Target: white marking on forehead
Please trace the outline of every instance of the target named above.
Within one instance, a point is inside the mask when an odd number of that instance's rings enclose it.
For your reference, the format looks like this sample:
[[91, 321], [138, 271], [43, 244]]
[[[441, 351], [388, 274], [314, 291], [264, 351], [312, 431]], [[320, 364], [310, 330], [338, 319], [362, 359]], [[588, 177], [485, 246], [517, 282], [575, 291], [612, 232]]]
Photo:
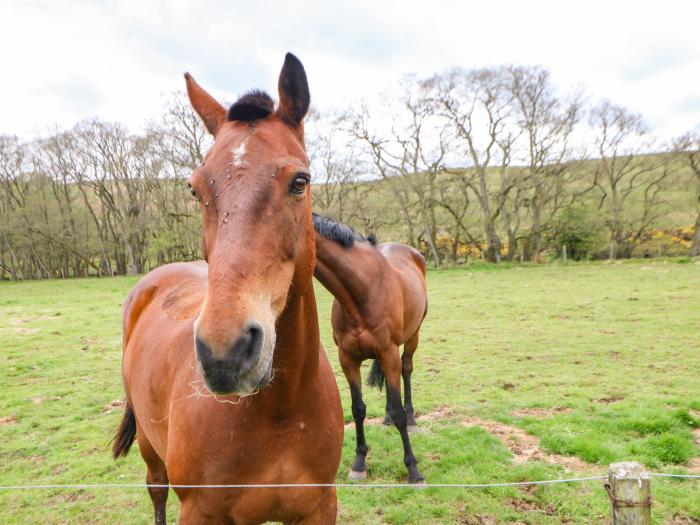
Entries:
[[248, 139], [246, 138], [235, 148], [232, 151], [233, 157], [232, 161], [232, 165], [237, 168], [242, 168], [245, 164], [244, 158], [246, 150], [246, 144]]

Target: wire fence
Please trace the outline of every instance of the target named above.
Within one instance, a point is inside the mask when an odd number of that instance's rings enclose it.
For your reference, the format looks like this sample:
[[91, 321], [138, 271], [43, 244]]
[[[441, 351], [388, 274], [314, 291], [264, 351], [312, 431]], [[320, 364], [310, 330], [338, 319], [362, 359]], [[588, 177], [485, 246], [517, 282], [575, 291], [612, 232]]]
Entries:
[[[575, 478], [546, 480], [492, 483], [442, 483], [420, 484], [392, 483], [376, 483], [372, 484], [358, 483], [298, 483], [276, 484], [204, 484], [198, 485], [130, 483], [101, 483], [10, 485], [0, 485], [0, 491], [39, 490], [59, 489], [76, 490], [105, 489], [137, 489], [152, 488], [207, 489], [269, 489], [292, 488], [325, 488], [348, 489], [415, 489], [419, 490], [434, 489], [480, 489], [539, 485], [568, 484], [581, 482], [607, 480], [608, 476], [591, 476]], [[650, 477], [684, 479], [700, 479], [700, 475], [688, 474], [658, 473], [649, 473]]]

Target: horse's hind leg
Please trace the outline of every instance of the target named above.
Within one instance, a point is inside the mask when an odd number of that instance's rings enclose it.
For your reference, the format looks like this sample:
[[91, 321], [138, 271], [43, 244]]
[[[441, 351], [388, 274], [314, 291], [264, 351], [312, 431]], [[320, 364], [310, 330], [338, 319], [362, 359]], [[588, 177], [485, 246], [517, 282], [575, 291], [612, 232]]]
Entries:
[[[144, 437], [142, 432], [137, 431], [137, 437], [140, 452], [147, 466], [147, 484], [152, 485], [168, 485], [169, 481], [165, 464], [152, 447], [148, 440]], [[166, 525], [166, 505], [169, 491], [168, 487], [161, 487], [155, 488], [149, 487], [148, 490], [154, 508], [155, 516], [155, 525]]]
[[417, 431], [417, 424], [415, 417], [414, 408], [412, 404], [411, 375], [413, 370], [413, 355], [418, 346], [419, 336], [419, 332], [417, 331], [409, 340], [405, 342], [402, 357], [402, 374], [404, 386], [404, 410], [406, 411], [408, 431]]
[[339, 357], [341, 366], [350, 386], [352, 403], [352, 412], [356, 430], [356, 457], [351, 467], [349, 478], [356, 480], [365, 479], [367, 476], [367, 469], [365, 461], [368, 450], [364, 430], [364, 422], [366, 415], [366, 406], [362, 399], [360, 367], [361, 362], [339, 348]]
[[386, 377], [387, 398], [390, 417], [401, 435], [404, 451], [404, 463], [408, 469], [410, 483], [421, 483], [424, 479], [417, 468], [417, 462], [410, 443], [407, 427], [407, 416], [401, 401], [401, 381], [402, 365], [397, 346], [392, 346], [382, 353], [381, 358], [381, 364]]

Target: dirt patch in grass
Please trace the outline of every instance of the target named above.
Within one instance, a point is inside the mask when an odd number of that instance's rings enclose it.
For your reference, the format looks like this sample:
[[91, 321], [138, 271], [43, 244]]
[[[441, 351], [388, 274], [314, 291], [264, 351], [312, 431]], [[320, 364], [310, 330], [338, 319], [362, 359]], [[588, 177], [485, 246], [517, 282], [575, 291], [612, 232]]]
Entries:
[[697, 525], [700, 521], [696, 519], [689, 517], [674, 515], [670, 520], [666, 522], [666, 525]]
[[56, 495], [48, 500], [50, 505], [62, 504], [80, 501], [88, 501], [92, 500], [96, 497], [91, 493], [81, 489], [77, 491], [63, 494]]
[[29, 335], [38, 333], [40, 331], [38, 328], [16, 327], [11, 327], [13, 328], [3, 329], [3, 331], [8, 331], [15, 334], [22, 335]]
[[53, 401], [57, 401], [61, 399], [61, 396], [51, 396], [47, 397], [41, 396], [35, 396], [31, 398], [31, 401], [35, 404], [39, 405], [44, 403], [44, 401], [48, 400]]
[[484, 515], [468, 516], [468, 515], [460, 518], [460, 523], [466, 525], [496, 525], [500, 522], [495, 516], [489, 515]]
[[416, 419], [420, 422], [430, 422], [444, 420], [452, 415], [452, 409], [445, 405], [440, 405], [433, 410], [424, 414], [417, 411]]
[[118, 409], [124, 406], [126, 402], [124, 399], [116, 399], [107, 404], [103, 409], [102, 413], [110, 413], [113, 409]]
[[31, 328], [24, 326], [27, 323], [34, 321], [38, 321], [55, 320], [60, 319], [60, 315], [38, 315], [40, 316], [24, 317], [13, 317], [9, 319], [10, 328], [4, 329], [4, 331], [8, 331], [20, 335], [30, 335], [40, 332], [40, 328]]
[[[700, 456], [693, 458], [688, 462], [687, 470], [692, 474], [700, 474]], [[700, 427], [693, 430], [694, 439], [693, 441], [695, 445], [700, 447]]]
[[524, 408], [513, 410], [511, 413], [512, 416], [520, 418], [528, 417], [547, 418], [558, 414], [571, 412], [571, 408], [565, 407], [555, 407], [551, 408]]
[[506, 500], [506, 504], [512, 508], [520, 512], [530, 512], [540, 510], [540, 508], [535, 502], [519, 499], [511, 498]]
[[552, 504], [542, 505], [537, 502], [521, 499], [511, 498], [506, 500], [506, 504], [518, 512], [532, 512], [541, 511], [550, 516], [555, 516], [557, 513], [555, 506]]
[[40, 316], [24, 317], [16, 317], [9, 319], [9, 323], [13, 325], [18, 325], [27, 323], [32, 321], [36, 321], [53, 320], [60, 319], [60, 315], [38, 315]]
[[54, 475], [58, 475], [66, 471], [68, 467], [64, 464], [59, 464], [52, 468], [52, 474]]
[[576, 457], [545, 453], [539, 446], [539, 438], [530, 434], [519, 428], [493, 421], [476, 418], [467, 418], [463, 423], [467, 427], [478, 426], [500, 439], [513, 455], [513, 463], [520, 464], [530, 461], [539, 461], [562, 466], [568, 470], [592, 470], [594, 466]]
[[[451, 408], [445, 405], [440, 405], [430, 412], [424, 413], [416, 412], [416, 419], [418, 424], [431, 422], [443, 420], [451, 416], [452, 412]], [[364, 421], [365, 426], [379, 425], [383, 424], [384, 418], [376, 417], [367, 417]], [[354, 421], [350, 421], [345, 424], [345, 430], [354, 428]]]
[[687, 467], [688, 472], [692, 474], [700, 474], [700, 457], [695, 457], [690, 460]]
[[609, 404], [619, 402], [619, 401], [624, 400], [624, 396], [609, 396], [611, 397], [606, 397], [592, 400], [596, 403], [607, 404]]
[[13, 416], [0, 416], [0, 426], [14, 424], [18, 421], [17, 420], [16, 416], [12, 415]]
[[[364, 426], [379, 425], [383, 424], [383, 418], [375, 417], [367, 417], [364, 421]], [[349, 429], [354, 428], [354, 424], [355, 426], [353, 419], [345, 424], [345, 430]]]

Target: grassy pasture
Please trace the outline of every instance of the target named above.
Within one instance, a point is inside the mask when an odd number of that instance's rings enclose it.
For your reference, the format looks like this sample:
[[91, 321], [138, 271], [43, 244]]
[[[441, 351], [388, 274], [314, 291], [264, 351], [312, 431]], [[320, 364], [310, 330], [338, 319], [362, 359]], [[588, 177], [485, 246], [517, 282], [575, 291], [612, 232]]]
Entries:
[[[421, 431], [411, 436], [420, 467], [429, 482], [502, 482], [604, 474], [608, 462], [635, 458], [654, 471], [683, 472], [700, 470], [700, 265], [665, 261], [632, 261], [618, 264], [585, 264], [459, 268], [429, 273], [430, 308], [415, 361], [414, 396]], [[0, 283], [0, 485], [36, 483], [143, 482], [146, 472], [137, 450], [115, 464], [110, 458], [108, 445], [122, 412], [115, 402], [123, 396], [120, 375], [120, 304], [136, 278]], [[341, 490], [339, 523], [605, 523], [609, 504], [599, 481], [585, 483], [534, 488], [391, 490]], [[119, 490], [0, 492], [0, 523], [152, 524], [151, 504], [145, 489]], [[700, 523], [700, 481], [653, 480], [655, 519], [660, 523]], [[372, 423], [367, 426], [369, 482], [400, 482], [406, 478], [397, 431]], [[329, 326], [330, 296], [317, 286], [322, 338], [337, 373], [347, 422], [351, 421], [348, 389], [339, 369]], [[344, 481], [354, 452], [354, 427], [347, 427], [339, 481]], [[364, 388], [370, 418], [382, 417], [384, 402], [380, 393]], [[169, 503], [169, 522], [177, 519], [177, 499], [172, 492]], [[508, 435], [521, 440], [508, 446]]]

